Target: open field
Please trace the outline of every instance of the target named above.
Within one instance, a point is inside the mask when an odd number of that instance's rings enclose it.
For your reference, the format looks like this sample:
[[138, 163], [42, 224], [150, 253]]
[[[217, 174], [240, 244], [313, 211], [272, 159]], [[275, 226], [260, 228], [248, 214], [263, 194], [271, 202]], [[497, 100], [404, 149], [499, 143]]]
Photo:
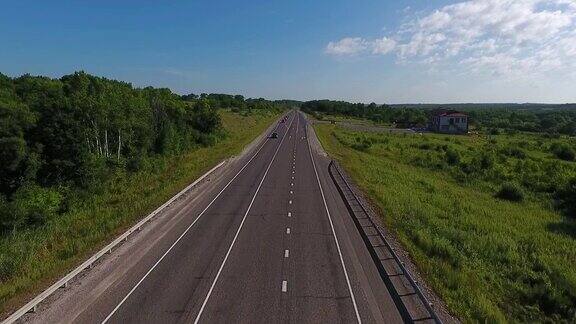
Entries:
[[[529, 134], [485, 136], [451, 136], [431, 134], [400, 134], [359, 132], [327, 124], [316, 124], [315, 128], [326, 151], [344, 167], [380, 211], [384, 224], [395, 233], [408, 251], [428, 282], [446, 302], [449, 308], [464, 321], [574, 322], [576, 312], [576, 224], [557, 209], [558, 193], [568, 186], [568, 180], [576, 176], [576, 163], [559, 159], [553, 149], [560, 145], [575, 147], [572, 138], [549, 138], [543, 135]], [[504, 189], [513, 187], [511, 196]]]
[[41, 227], [23, 231], [19, 231], [12, 235], [1, 237], [0, 244], [0, 310], [4, 311], [29, 293], [39, 290], [54, 278], [59, 276], [121, 232], [135, 221], [161, 204], [220, 161], [239, 152], [268, 126], [278, 116], [278, 112], [260, 111], [252, 114], [242, 115], [221, 110], [224, 132], [215, 145], [207, 147], [199, 147], [179, 156], [153, 158], [137, 173], [119, 171], [96, 192], [75, 197], [69, 204], [68, 211]]

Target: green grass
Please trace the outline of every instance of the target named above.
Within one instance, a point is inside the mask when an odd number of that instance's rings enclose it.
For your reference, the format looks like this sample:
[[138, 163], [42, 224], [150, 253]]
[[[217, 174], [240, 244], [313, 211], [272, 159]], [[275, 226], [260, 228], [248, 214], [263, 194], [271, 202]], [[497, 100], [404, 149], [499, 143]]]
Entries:
[[5, 312], [23, 301], [26, 296], [46, 287], [50, 282], [72, 268], [89, 255], [103, 246], [129, 226], [167, 200], [220, 161], [238, 153], [259, 134], [263, 132], [278, 115], [278, 113], [262, 112], [244, 115], [223, 111], [221, 115], [226, 135], [213, 146], [195, 149], [183, 155], [150, 161], [145, 168], [137, 173], [119, 173], [106, 183], [98, 193], [87, 194], [75, 200], [68, 211], [39, 228], [23, 231], [0, 239], [0, 311]]
[[[429, 283], [444, 300], [451, 311], [466, 322], [576, 322], [576, 224], [566, 219], [553, 208], [552, 194], [542, 188], [551, 185], [561, 186], [567, 179], [576, 175], [576, 164], [558, 160], [549, 151], [550, 139], [535, 135], [483, 137], [451, 136], [428, 134], [380, 134], [356, 132], [332, 125], [316, 124], [315, 129], [324, 147], [330, 155], [342, 165], [380, 210], [385, 225], [395, 232]], [[512, 202], [495, 197], [501, 185], [509, 181], [520, 184], [527, 194], [523, 202]], [[447, 162], [447, 151], [453, 150], [458, 157], [457, 161]], [[508, 153], [507, 147], [520, 147], [526, 155], [516, 152]], [[571, 139], [561, 139], [574, 145]]]

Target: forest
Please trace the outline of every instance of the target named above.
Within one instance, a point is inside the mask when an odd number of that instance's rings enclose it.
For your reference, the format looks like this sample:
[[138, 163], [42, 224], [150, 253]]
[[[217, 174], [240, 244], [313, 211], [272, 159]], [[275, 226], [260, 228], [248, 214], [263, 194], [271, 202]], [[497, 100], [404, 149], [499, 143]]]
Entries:
[[426, 125], [427, 119], [426, 111], [422, 109], [400, 108], [393, 108], [387, 105], [378, 105], [374, 103], [367, 104], [359, 103], [351, 103], [343, 101], [319, 100], [305, 102], [301, 105], [301, 109], [306, 112], [312, 114], [317, 118], [322, 119], [322, 115], [340, 115], [367, 119], [377, 123], [382, 123], [389, 124], [394, 123], [399, 127], [405, 128], [414, 127], [422, 127]]
[[118, 171], [135, 172], [151, 161], [152, 157], [177, 155], [199, 146], [211, 146], [221, 135], [221, 120], [216, 110], [222, 108], [232, 108], [236, 111], [247, 113], [255, 109], [275, 109], [282, 105], [263, 99], [247, 99], [238, 95], [208, 94], [179, 96], [168, 89], [136, 88], [128, 83], [90, 75], [84, 72], [77, 72], [58, 79], [27, 75], [13, 78], [0, 74], [0, 230], [3, 235], [25, 228], [38, 226], [66, 210], [69, 198], [81, 192], [96, 191], [113, 174]]
[[554, 136], [561, 134], [568, 135], [576, 135], [576, 105], [514, 104], [457, 104], [435, 105], [430, 104], [422, 105], [378, 105], [374, 103], [369, 104], [324, 100], [307, 101], [301, 105], [303, 110], [320, 118], [324, 115], [337, 115], [368, 119], [376, 123], [393, 124], [402, 128], [425, 127], [428, 119], [428, 115], [431, 110], [439, 108], [459, 110], [469, 114], [472, 128], [476, 130], [488, 132], [492, 134], [498, 134], [503, 132], [512, 133], [519, 131], [545, 133]]

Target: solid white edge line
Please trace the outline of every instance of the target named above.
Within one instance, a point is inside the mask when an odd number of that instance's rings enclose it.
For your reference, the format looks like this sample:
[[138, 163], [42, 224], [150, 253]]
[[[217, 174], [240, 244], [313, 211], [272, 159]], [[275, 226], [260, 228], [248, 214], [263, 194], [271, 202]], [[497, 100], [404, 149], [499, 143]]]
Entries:
[[324, 205], [329, 221], [334, 238], [339, 256], [345, 277], [351, 297], [356, 315], [358, 323], [362, 323], [353, 291], [351, 285], [348, 273], [344, 262], [343, 257], [338, 239], [335, 230], [331, 216], [325, 197], [323, 190], [316, 167], [316, 165], [313, 157], [309, 140], [307, 140], [309, 151], [310, 156], [313, 166], [316, 177], [320, 190]]
[[238, 229], [224, 258], [222, 263], [206, 296], [194, 322], [196, 324], [198, 323], [205, 307], [218, 280], [221, 273], [231, 252], [241, 230], [249, 212], [266, 177], [284, 141], [286, 134], [289, 132], [295, 118], [293, 118], [288, 128], [276, 150], [272, 158], [265, 171], [264, 175], [261, 180], [243, 217]]
[[268, 141], [269, 141], [267, 138], [256, 152], [226, 185], [211, 201], [202, 211], [197, 217], [186, 229], [169, 248], [156, 262], [137, 283], [129, 292], [111, 312], [101, 323], [104, 324], [108, 322], [108, 321], [123, 304], [138, 287], [149, 275], [167, 255], [177, 244], [196, 223], [212, 205], [239, 175], [251, 162], [259, 153]]

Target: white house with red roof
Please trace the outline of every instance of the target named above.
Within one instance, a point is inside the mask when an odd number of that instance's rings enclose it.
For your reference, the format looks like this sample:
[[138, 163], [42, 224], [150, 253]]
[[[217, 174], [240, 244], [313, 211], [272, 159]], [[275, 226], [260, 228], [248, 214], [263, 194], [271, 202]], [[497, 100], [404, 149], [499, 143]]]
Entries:
[[453, 110], [448, 110], [438, 109], [431, 112], [428, 125], [429, 130], [440, 133], [464, 134], [468, 132], [468, 116], [464, 113]]

